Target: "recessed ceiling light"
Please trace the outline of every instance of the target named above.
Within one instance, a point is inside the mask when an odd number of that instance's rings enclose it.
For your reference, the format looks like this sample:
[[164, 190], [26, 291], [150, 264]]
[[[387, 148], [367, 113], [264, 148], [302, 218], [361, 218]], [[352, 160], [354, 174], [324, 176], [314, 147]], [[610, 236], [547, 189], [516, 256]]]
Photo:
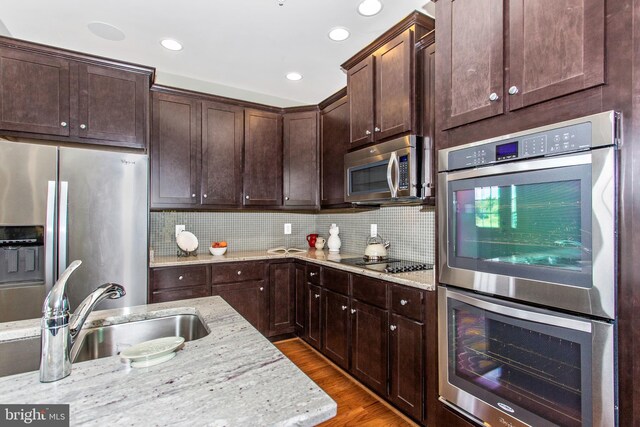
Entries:
[[90, 22], [87, 26], [90, 32], [99, 37], [107, 40], [114, 41], [121, 41], [125, 39], [125, 35], [123, 31], [112, 25], [107, 23], [99, 22]]
[[286, 78], [292, 81], [298, 81], [302, 79], [304, 77], [299, 73], [295, 72], [291, 72], [286, 75]]
[[171, 39], [164, 39], [160, 41], [161, 45], [167, 49], [174, 51], [178, 51], [183, 49], [183, 48], [182, 44], [175, 40]]
[[363, 0], [358, 7], [358, 11], [361, 15], [366, 16], [372, 16], [378, 14], [382, 9], [383, 5], [380, 0]]
[[336, 27], [330, 31], [328, 35], [331, 40], [338, 41], [343, 41], [347, 39], [350, 35], [350, 32], [345, 28], [340, 27]]

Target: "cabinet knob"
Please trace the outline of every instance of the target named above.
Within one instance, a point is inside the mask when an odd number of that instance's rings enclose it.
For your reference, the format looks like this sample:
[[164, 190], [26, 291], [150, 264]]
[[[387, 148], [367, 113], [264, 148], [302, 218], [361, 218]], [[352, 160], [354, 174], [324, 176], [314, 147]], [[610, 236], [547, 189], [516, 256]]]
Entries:
[[374, 130], [376, 131], [374, 132], [379, 132], [382, 130], [380, 128], [376, 126]]
[[86, 124], [80, 124], [80, 129], [85, 130], [87, 128]]
[[61, 127], [67, 127], [68, 123], [67, 125], [67, 122], [63, 121], [60, 123]]
[[260, 287], [259, 290], [262, 291], [264, 290], [264, 287]]
[[351, 314], [355, 314], [357, 310], [355, 309], [351, 309], [350, 312], [351, 310]]
[[346, 305], [342, 305], [341, 307], [343, 311], [347, 309], [348, 307]]
[[310, 272], [310, 277], [314, 277], [315, 276], [319, 274], [316, 272]]
[[247, 196], [246, 194], [245, 199], [249, 200], [249, 198], [250, 198], [248, 194]]
[[519, 92], [519, 88], [518, 90], [517, 86], [511, 86], [508, 91], [508, 92], [510, 95], [514, 95], [518, 93]]
[[183, 276], [181, 274], [178, 278], [178, 280], [183, 280]]
[[404, 305], [408, 304], [408, 301], [404, 299], [401, 299], [400, 304], [404, 306]]
[[394, 331], [398, 328], [394, 325], [390, 325], [390, 330], [392, 331]]
[[371, 131], [367, 130], [365, 132], [366, 135], [371, 135]]
[[316, 299], [320, 297], [320, 294], [314, 294], [314, 296]]
[[194, 193], [192, 193], [192, 198], [195, 198], [196, 196], [196, 194]]
[[240, 271], [239, 269], [237, 272], [237, 275], [241, 275], [242, 273], [241, 269]]
[[208, 197], [207, 194], [203, 194], [203, 197], [206, 198]]
[[285, 196], [285, 200], [288, 201], [289, 199], [288, 195], [286, 198]]
[[498, 94], [494, 92], [489, 95], [489, 100], [493, 102], [497, 101], [499, 98]]

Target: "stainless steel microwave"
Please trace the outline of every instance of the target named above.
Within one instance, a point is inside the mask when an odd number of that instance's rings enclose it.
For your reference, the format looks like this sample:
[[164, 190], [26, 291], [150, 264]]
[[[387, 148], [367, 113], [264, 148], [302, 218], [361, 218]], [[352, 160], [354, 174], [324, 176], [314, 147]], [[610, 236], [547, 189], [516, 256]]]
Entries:
[[430, 176], [430, 172], [424, 170], [423, 164], [430, 165], [430, 161], [426, 161], [424, 153], [428, 153], [421, 137], [411, 136], [402, 137], [345, 154], [345, 201], [363, 204], [378, 204], [419, 201], [424, 195], [422, 190], [423, 176]]

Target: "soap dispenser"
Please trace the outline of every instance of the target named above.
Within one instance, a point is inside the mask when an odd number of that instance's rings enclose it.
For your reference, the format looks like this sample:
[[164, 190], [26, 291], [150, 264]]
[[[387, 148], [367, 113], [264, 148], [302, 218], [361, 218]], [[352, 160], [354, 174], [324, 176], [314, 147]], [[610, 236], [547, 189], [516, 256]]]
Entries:
[[330, 253], [338, 253], [341, 246], [341, 241], [339, 235], [339, 229], [336, 224], [332, 224], [329, 230], [330, 237], [327, 242], [328, 247]]

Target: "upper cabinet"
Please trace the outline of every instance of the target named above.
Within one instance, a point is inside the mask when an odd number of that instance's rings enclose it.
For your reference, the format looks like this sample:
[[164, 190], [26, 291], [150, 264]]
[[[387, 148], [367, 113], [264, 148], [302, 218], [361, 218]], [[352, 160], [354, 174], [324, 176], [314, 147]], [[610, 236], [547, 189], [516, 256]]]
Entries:
[[418, 133], [420, 129], [419, 100], [416, 92], [417, 82], [415, 41], [434, 29], [434, 20], [416, 11], [403, 20], [341, 66], [347, 71], [348, 100], [350, 119], [350, 147], [356, 147], [388, 139], [405, 133]]
[[322, 207], [331, 207], [345, 204], [344, 197], [344, 156], [347, 151], [349, 144], [349, 107], [345, 89], [328, 100], [329, 104], [322, 107], [320, 114], [321, 138], [321, 181], [320, 190]]
[[515, 110], [604, 83], [604, 0], [560, 0], [552, 2], [544, 0], [509, 0], [507, 9], [503, 1], [483, 0], [439, 0], [436, 4], [438, 27], [437, 42], [438, 91], [444, 114], [441, 128], [448, 129]]
[[283, 119], [283, 203], [285, 207], [306, 207], [315, 208], [318, 204], [318, 116], [317, 107], [310, 111], [285, 113]]
[[277, 113], [253, 109], [246, 109], [245, 114], [245, 122], [244, 135], [245, 153], [243, 183], [244, 192], [243, 205], [248, 206], [276, 207], [282, 205], [282, 115]]
[[149, 89], [154, 73], [153, 69], [103, 59], [8, 38], [0, 37], [0, 132], [17, 136], [133, 148], [146, 148], [149, 107]]

